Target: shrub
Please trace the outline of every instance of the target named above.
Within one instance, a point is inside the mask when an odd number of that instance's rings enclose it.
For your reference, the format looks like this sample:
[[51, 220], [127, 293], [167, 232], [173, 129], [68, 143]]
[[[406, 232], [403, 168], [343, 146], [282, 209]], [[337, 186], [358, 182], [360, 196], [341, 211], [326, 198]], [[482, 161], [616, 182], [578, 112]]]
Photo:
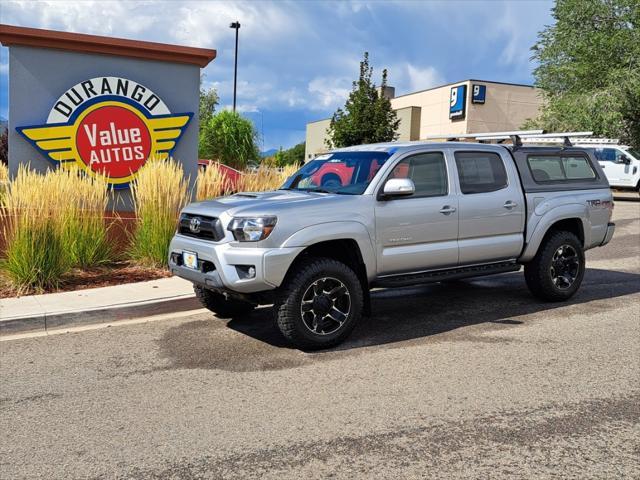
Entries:
[[231, 182], [217, 163], [212, 163], [203, 171], [199, 171], [198, 175], [196, 197], [198, 201], [202, 200], [214, 198], [230, 194], [233, 189]]
[[190, 193], [188, 187], [188, 179], [184, 178], [183, 169], [172, 159], [164, 161], [150, 161], [139, 170], [138, 177], [131, 187], [136, 215], [136, 225], [131, 240], [129, 252], [132, 258], [141, 265], [153, 267], [167, 266], [169, 243], [175, 232], [179, 212], [190, 199]]
[[242, 117], [238, 113], [225, 110], [216, 114], [204, 125], [200, 134], [200, 154], [206, 158], [216, 160], [235, 168], [244, 168], [248, 163], [259, 159], [259, 154], [256, 142], [257, 134], [251, 121]]

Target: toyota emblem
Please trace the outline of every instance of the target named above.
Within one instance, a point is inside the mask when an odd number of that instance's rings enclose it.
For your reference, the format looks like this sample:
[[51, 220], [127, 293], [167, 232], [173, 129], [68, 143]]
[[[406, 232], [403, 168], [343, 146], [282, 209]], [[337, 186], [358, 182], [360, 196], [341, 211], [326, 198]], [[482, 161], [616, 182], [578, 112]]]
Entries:
[[200, 232], [201, 220], [197, 217], [195, 217], [191, 219], [189, 224], [189, 228], [192, 233], [198, 233]]

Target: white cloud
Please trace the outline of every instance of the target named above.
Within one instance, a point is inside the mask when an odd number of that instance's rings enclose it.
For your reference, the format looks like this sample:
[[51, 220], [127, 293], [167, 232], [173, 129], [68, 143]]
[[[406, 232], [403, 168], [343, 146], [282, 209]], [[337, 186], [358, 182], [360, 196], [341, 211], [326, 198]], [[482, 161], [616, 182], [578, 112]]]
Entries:
[[316, 77], [308, 83], [308, 91], [311, 95], [308, 107], [315, 110], [331, 110], [343, 105], [351, 89], [351, 80], [346, 77]]
[[445, 82], [441, 74], [432, 66], [423, 67], [423, 68], [407, 63], [405, 69], [409, 85], [412, 91], [416, 91], [423, 90], [437, 86]]
[[[345, 102], [357, 73], [363, 51], [370, 51], [375, 83], [379, 83], [382, 67], [389, 70], [388, 82], [400, 94], [424, 89], [450, 81], [482, 75], [495, 80], [521, 81], [530, 75], [529, 48], [535, 39], [535, 34], [549, 18], [550, 3], [529, 1], [403, 2], [352, 1], [346, 2], [157, 0], [65, 0], [21, 1], [0, 0], [0, 23], [214, 48], [218, 51], [217, 58], [204, 69], [204, 86], [217, 88], [223, 108], [232, 103], [233, 86], [234, 33], [228, 23], [237, 20], [241, 22], [239, 50], [238, 105], [243, 112], [277, 112], [284, 123], [270, 124], [265, 113], [265, 133], [267, 144], [284, 141], [269, 139], [270, 131], [280, 139], [288, 131], [303, 132], [306, 119], [326, 117]], [[6, 68], [0, 61], [0, 75], [6, 76]]]

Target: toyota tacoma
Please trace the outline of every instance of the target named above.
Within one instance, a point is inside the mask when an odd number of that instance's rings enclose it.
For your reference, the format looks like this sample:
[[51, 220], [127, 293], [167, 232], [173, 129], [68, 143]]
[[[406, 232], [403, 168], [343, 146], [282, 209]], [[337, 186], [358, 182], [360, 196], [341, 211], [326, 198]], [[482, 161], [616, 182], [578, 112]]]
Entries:
[[[202, 304], [222, 319], [246, 314], [258, 305], [273, 305], [277, 326], [289, 342], [302, 349], [320, 349], [334, 346], [346, 338], [364, 315], [370, 315], [370, 290], [450, 280], [524, 270], [525, 281], [534, 296], [545, 301], [567, 301], [579, 288], [585, 272], [585, 250], [608, 244], [614, 232], [612, 195], [606, 178], [592, 150], [567, 146], [515, 146], [463, 143], [395, 142], [338, 149], [309, 161], [276, 192], [245, 193], [189, 204], [180, 214], [178, 229], [170, 245], [169, 268], [174, 274], [191, 281]], [[319, 172], [339, 172], [323, 184]]]

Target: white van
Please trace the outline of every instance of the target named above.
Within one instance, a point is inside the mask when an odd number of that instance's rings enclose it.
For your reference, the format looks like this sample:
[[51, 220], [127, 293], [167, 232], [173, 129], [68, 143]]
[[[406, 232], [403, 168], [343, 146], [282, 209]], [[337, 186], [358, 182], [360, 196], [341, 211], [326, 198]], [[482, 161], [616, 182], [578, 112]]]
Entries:
[[585, 143], [581, 144], [576, 141], [576, 146], [593, 148], [595, 156], [599, 162], [605, 173], [611, 187], [640, 190], [640, 151], [631, 147], [622, 145], [601, 144]]

